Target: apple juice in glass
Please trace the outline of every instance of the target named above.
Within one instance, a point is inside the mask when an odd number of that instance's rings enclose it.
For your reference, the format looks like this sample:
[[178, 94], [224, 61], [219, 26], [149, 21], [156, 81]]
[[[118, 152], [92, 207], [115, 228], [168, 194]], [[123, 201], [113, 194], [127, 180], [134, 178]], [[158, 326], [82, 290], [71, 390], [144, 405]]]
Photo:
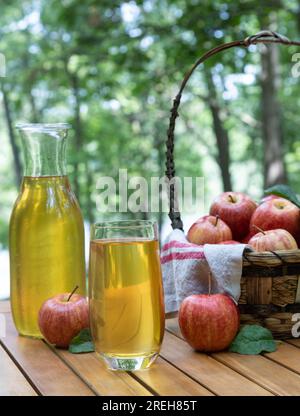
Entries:
[[78, 292], [85, 295], [84, 229], [82, 217], [79, 206], [70, 186], [65, 167], [65, 141], [69, 125], [62, 123], [60, 124], [23, 124], [17, 126], [20, 132], [25, 164], [25, 170], [19, 195], [16, 201], [11, 215], [9, 237], [11, 290], [11, 301], [13, 318], [19, 334], [34, 337], [42, 337], [38, 325], [38, 312], [43, 302], [50, 297], [61, 293], [70, 292], [75, 286], [79, 286]]
[[91, 329], [96, 351], [103, 358], [110, 369], [117, 370], [136, 370], [149, 367], [158, 355], [163, 338], [164, 328], [164, 307], [162, 282], [156, 224], [150, 221], [134, 221], [118, 221], [92, 225], [91, 232], [89, 274], [89, 296]]

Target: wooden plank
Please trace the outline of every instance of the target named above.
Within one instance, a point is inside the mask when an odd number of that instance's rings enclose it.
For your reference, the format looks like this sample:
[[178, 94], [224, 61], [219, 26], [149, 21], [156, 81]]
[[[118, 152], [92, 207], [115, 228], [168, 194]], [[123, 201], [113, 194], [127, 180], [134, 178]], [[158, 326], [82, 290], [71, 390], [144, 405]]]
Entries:
[[181, 332], [178, 322], [178, 318], [174, 318], [166, 320], [166, 329], [170, 331], [172, 333], [176, 335], [182, 339], [184, 339]]
[[148, 371], [138, 372], [134, 374], [135, 377], [152, 388], [158, 394], [162, 396], [213, 396], [211, 392], [189, 377], [181, 371], [173, 366], [163, 359], [159, 357], [152, 367]]
[[292, 339], [290, 339], [286, 341], [287, 343], [295, 346], [296, 347], [300, 348], [300, 339], [294, 338]]
[[262, 356], [242, 355], [226, 352], [213, 354], [213, 357], [225, 365], [233, 369], [268, 390], [277, 395], [287, 396], [300, 395], [300, 376], [297, 374], [267, 359]]
[[272, 395], [269, 391], [256, 384], [255, 381], [252, 381], [206, 354], [198, 353], [194, 351], [186, 342], [174, 335], [166, 332], [161, 352], [161, 356], [165, 359], [200, 383], [216, 395], [226, 395], [235, 396], [246, 395], [263, 396]]
[[1, 370], [0, 375], [0, 396], [36, 396], [37, 394], [23, 375], [1, 346], [0, 347], [0, 366]]
[[300, 352], [299, 348], [284, 342], [284, 343], [279, 344], [278, 347], [277, 351], [276, 351], [272, 353], [267, 353], [263, 355], [273, 361], [278, 363], [299, 374], [300, 374]]
[[[225, 352], [221, 353], [213, 354], [211, 356], [221, 363], [231, 368], [268, 390], [277, 395], [300, 395], [300, 377], [283, 367], [261, 356], [248, 356]], [[295, 358], [291, 358], [287, 362], [287, 349], [280, 354], [280, 346], [278, 352], [278, 363], [287, 366], [285, 367], [292, 366]], [[167, 321], [167, 329], [182, 338], [177, 319], [172, 319]], [[297, 359], [300, 361], [300, 354]], [[276, 375], [272, 375], [275, 371]]]
[[136, 372], [132, 374], [121, 372], [112, 372], [107, 370], [104, 363], [94, 354], [89, 354], [75, 355], [62, 350], [54, 350], [73, 370], [83, 378], [85, 382], [101, 395], [113, 395], [117, 396], [122, 395], [130, 396], [145, 395], [149, 395], [153, 392], [158, 395], [170, 395], [174, 396], [181, 395], [195, 395], [202, 396], [213, 395], [209, 391], [164, 360], [159, 357], [157, 361], [151, 368], [146, 371]]
[[18, 336], [10, 315], [6, 315], [7, 329], [6, 337], [0, 338], [1, 344], [22, 370], [36, 387], [39, 392], [43, 395], [66, 396], [90, 396], [94, 394], [90, 388], [80, 379], [74, 374], [72, 370], [61, 361], [59, 357], [54, 354], [43, 341]]
[[10, 302], [8, 301], [0, 301], [0, 313], [9, 313], [11, 309], [10, 304]]
[[128, 373], [111, 371], [107, 370], [104, 363], [94, 353], [84, 354], [72, 354], [65, 350], [56, 349], [55, 352], [67, 365], [71, 367], [73, 371], [81, 377], [88, 386], [89, 386], [100, 395], [112, 396], [113, 395], [118, 396], [122, 395], [127, 396], [139, 396], [144, 395], [148, 396], [152, 394]]

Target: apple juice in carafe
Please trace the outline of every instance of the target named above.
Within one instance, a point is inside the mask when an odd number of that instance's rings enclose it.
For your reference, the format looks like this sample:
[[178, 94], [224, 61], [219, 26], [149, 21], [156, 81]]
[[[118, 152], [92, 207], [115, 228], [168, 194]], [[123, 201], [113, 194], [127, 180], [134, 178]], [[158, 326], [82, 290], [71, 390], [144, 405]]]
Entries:
[[11, 297], [12, 313], [17, 330], [22, 335], [36, 337], [41, 336], [38, 326], [38, 312], [42, 304], [46, 299], [59, 293], [69, 292], [78, 284], [80, 294], [85, 294], [84, 230], [82, 217], [78, 203], [71, 189], [65, 170], [64, 156], [66, 135], [68, 126], [64, 124], [47, 125], [35, 124], [19, 125], [21, 133], [25, 166], [25, 174], [22, 181], [20, 192], [13, 209], [10, 222], [10, 255]]

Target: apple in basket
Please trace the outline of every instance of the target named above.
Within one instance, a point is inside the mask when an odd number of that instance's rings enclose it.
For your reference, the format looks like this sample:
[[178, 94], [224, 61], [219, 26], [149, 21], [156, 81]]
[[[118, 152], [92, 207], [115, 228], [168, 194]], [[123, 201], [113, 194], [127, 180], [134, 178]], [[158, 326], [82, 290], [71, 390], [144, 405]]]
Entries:
[[249, 240], [258, 232], [254, 230], [254, 229], [253, 227], [253, 231], [249, 232], [242, 240], [241, 238], [241, 243], [246, 244], [248, 244]]
[[222, 220], [230, 227], [234, 240], [241, 241], [242, 238], [246, 236], [249, 230], [249, 225], [252, 215], [255, 210], [257, 206], [255, 202], [251, 198], [245, 194], [240, 192], [224, 192], [215, 199], [210, 208], [210, 215], [219, 215]]
[[206, 215], [197, 220], [191, 227], [188, 232], [187, 237], [188, 241], [192, 243], [201, 245], [206, 244], [216, 244], [228, 240], [232, 240], [232, 234], [230, 229], [227, 224], [223, 221], [217, 216]]
[[258, 227], [263, 230], [285, 229], [294, 237], [299, 245], [300, 239], [300, 211], [298, 207], [290, 201], [283, 198], [278, 197], [266, 201], [259, 206], [254, 213], [251, 219], [250, 226], [250, 231], [253, 231], [254, 226]]
[[274, 230], [269, 230], [265, 231], [261, 230], [250, 239], [248, 243], [254, 250], [258, 252], [267, 251], [293, 250], [298, 249], [297, 243], [292, 235], [287, 231], [283, 229], [276, 229]]
[[240, 242], [233, 240], [225, 240], [227, 241], [223, 241], [219, 243], [218, 244], [228, 245], [239, 244], [240, 244]]
[[238, 308], [232, 299], [228, 296], [224, 294], [200, 294], [189, 296], [183, 300], [179, 310], [179, 325], [183, 336], [192, 348], [198, 351], [209, 352], [221, 351], [227, 348], [231, 343], [235, 337], [238, 331], [240, 322], [240, 317]]
[[83, 329], [89, 327], [89, 310], [86, 298], [78, 294], [73, 293], [79, 288], [77, 286], [72, 293], [59, 294], [45, 301], [42, 306], [39, 312], [38, 321], [41, 332], [45, 339], [50, 343], [62, 348], [67, 348], [74, 337]]
[[261, 199], [260, 204], [265, 203], [263, 202], [269, 201], [274, 199], [278, 199], [280, 197], [277, 195], [271, 194], [266, 196], [265, 196]]

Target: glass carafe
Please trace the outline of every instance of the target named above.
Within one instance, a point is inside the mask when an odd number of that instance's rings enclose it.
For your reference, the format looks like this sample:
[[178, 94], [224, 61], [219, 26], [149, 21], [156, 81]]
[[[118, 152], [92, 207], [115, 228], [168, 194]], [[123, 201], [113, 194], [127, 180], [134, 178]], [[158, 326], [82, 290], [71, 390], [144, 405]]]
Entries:
[[9, 237], [10, 260], [11, 296], [12, 312], [16, 328], [21, 335], [36, 337], [41, 337], [38, 325], [38, 312], [43, 302], [50, 297], [60, 293], [70, 292], [78, 284], [78, 292], [85, 295], [86, 289], [84, 249], [84, 231], [83, 220], [78, 203], [70, 187], [65, 166], [65, 143], [69, 125], [64, 124], [20, 124], [16, 127], [20, 130], [24, 159], [24, 174], [19, 195], [16, 201], [11, 215]]

